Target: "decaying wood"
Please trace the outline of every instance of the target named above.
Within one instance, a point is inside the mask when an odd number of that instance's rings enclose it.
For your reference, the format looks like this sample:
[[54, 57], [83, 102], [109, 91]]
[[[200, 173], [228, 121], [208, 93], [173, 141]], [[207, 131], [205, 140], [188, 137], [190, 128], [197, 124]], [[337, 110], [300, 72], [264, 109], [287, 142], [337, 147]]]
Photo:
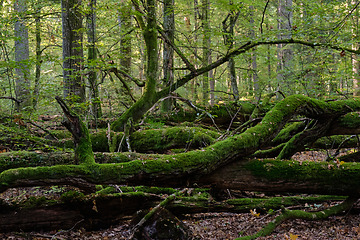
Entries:
[[[325, 124], [318, 125], [321, 131], [320, 135], [326, 134], [328, 127], [337, 120], [335, 116], [340, 117], [350, 112], [360, 111], [360, 100], [348, 100], [332, 102], [326, 102], [299, 95], [293, 95], [276, 104], [265, 116], [260, 123], [240, 134], [229, 137], [210, 146], [199, 150], [173, 155], [139, 155], [131, 153], [123, 153], [121, 163], [112, 163], [100, 164], [95, 162], [87, 129], [77, 116], [71, 113], [67, 106], [60, 101], [63, 110], [69, 121], [69, 130], [73, 133], [75, 141], [79, 140], [74, 154], [80, 158], [79, 165], [60, 165], [29, 168], [16, 168], [6, 170], [0, 173], [0, 190], [4, 191], [11, 187], [47, 185], [61, 185], [65, 184], [79, 187], [87, 191], [93, 191], [96, 184], [140, 185], [155, 186], [183, 187], [202, 186], [221, 189], [225, 188], [255, 191], [319, 193], [323, 194], [344, 195], [360, 195], [359, 183], [360, 179], [360, 164], [356, 163], [324, 162], [304, 162], [273, 160], [246, 159], [259, 149], [269, 147], [274, 138], [290, 119], [297, 116], [304, 116], [316, 122]], [[100, 205], [96, 203], [96, 210]], [[323, 121], [328, 118], [329, 122]]]
[[[2, 203], [0, 215], [0, 232], [19, 231], [61, 230], [67, 230], [74, 227], [78, 228], [82, 227], [89, 230], [112, 225], [118, 224], [120, 220], [125, 219], [136, 214], [136, 212], [143, 209], [148, 210], [153, 208], [163, 202], [163, 198], [158, 195], [146, 193], [134, 193], [129, 193], [105, 195], [89, 195], [80, 199], [74, 199], [70, 201], [61, 201], [57, 203], [53, 203], [44, 201], [30, 207], [21, 207], [21, 203], [18, 207], [4, 205]], [[223, 201], [215, 201], [211, 196], [207, 197], [178, 197], [173, 201], [173, 196], [165, 202], [166, 208], [175, 214], [182, 215], [190, 213], [211, 212], [228, 212], [247, 213], [251, 210], [255, 209], [259, 212], [266, 212], [271, 209], [276, 210], [282, 207], [305, 204], [322, 203], [325, 201], [343, 201], [343, 197], [326, 196], [316, 197], [295, 197], [255, 198], [250, 201], [249, 199], [231, 199]]]

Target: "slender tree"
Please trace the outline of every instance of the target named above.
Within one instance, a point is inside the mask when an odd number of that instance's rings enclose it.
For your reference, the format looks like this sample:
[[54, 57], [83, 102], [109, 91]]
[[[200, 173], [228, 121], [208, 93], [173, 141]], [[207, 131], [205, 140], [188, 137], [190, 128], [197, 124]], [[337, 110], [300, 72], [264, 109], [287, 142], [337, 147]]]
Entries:
[[[293, 57], [293, 52], [291, 48], [288, 44], [278, 44], [278, 53], [277, 51], [278, 60], [277, 73], [278, 85], [281, 90], [285, 92], [292, 93], [289, 80], [289, 75], [291, 75], [286, 72], [289, 72], [291, 68], [291, 64]], [[282, 40], [285, 39], [290, 39], [292, 34], [291, 35], [291, 30], [293, 18], [292, 5], [292, 0], [278, 0], [278, 31], [279, 29], [278, 39]]]
[[17, 110], [22, 111], [32, 106], [32, 101], [30, 87], [30, 74], [29, 53], [29, 49], [28, 30], [26, 21], [27, 1], [25, 0], [16, 0], [14, 3], [14, 9], [17, 15], [17, 19], [15, 23], [14, 33], [15, 37], [15, 54], [16, 70], [15, 68], [16, 76], [16, 86], [15, 90], [16, 98], [21, 101], [17, 103]]
[[90, 87], [90, 91], [89, 95], [91, 104], [92, 113], [95, 118], [96, 119], [102, 116], [101, 105], [97, 80], [97, 75], [95, 66], [96, 66], [97, 55], [96, 48], [96, 13], [95, 9], [96, 5], [96, 0], [90, 0], [88, 4], [88, 11], [86, 15], [87, 32], [88, 42], [88, 79]]
[[[209, 17], [210, 5], [210, 1], [208, 0], [202, 0], [202, 12], [201, 16], [203, 32], [203, 42], [202, 63], [203, 67], [209, 65], [211, 56], [210, 46], [211, 42], [210, 29]], [[206, 105], [208, 104], [209, 98], [210, 83], [209, 82], [210, 76], [209, 72], [207, 72], [203, 74], [202, 86], [203, 104]]]
[[[174, 63], [173, 64], [174, 56], [174, 51], [169, 42], [164, 41], [163, 52], [163, 81], [164, 86], [169, 86], [173, 84], [174, 80], [174, 73], [173, 69]], [[164, 0], [163, 5], [163, 10], [164, 20], [163, 18], [164, 33], [166, 37], [170, 42], [174, 42], [175, 25], [174, 12], [174, 0]], [[170, 98], [163, 101], [162, 107], [162, 111], [167, 112], [171, 110], [172, 106], [172, 99]]]
[[[224, 40], [225, 44], [230, 51], [233, 47], [234, 41], [234, 29], [235, 25], [240, 13], [240, 11], [236, 11], [232, 8], [226, 18], [222, 21], [224, 36]], [[235, 62], [234, 58], [230, 58], [228, 62], [228, 64], [230, 83], [231, 89], [235, 100], [239, 100], [239, 93], [237, 81], [236, 71], [235, 66]], [[229, 5], [232, 6], [234, 5], [233, 0], [229, 0]]]
[[[360, 88], [359, 63], [357, 54], [353, 54], [352, 57], [352, 61], [353, 81], [353, 89], [354, 87], [353, 94], [355, 96], [360, 96]], [[358, 10], [356, 9], [355, 8], [355, 12], [352, 17], [352, 32], [353, 38], [357, 38], [359, 34], [359, 30], [358, 27], [359, 21]], [[357, 41], [353, 42], [352, 48], [355, 50], [359, 48], [359, 41], [355, 42]], [[351, 2], [351, 6], [355, 6], [356, 2], [352, 0]]]
[[38, 102], [40, 89], [41, 66], [42, 61], [41, 52], [42, 54], [41, 47], [41, 19], [40, 15], [42, 6], [38, 0], [35, 4], [35, 14], [36, 12], [35, 19], [35, 35], [36, 45], [35, 50], [36, 54], [35, 71], [35, 77], [33, 95], [33, 107], [36, 108]]
[[[251, 52], [251, 75], [253, 90], [254, 94], [256, 99], [259, 99], [260, 95], [259, 97], [260, 92], [259, 81], [257, 71], [258, 71], [257, 66], [257, 59], [256, 48], [254, 48]], [[252, 6], [250, 6], [250, 38], [252, 39], [256, 39], [256, 35], [254, 29], [254, 7]]]
[[132, 11], [130, 2], [127, 0], [121, 0], [121, 5], [119, 11], [118, 19], [120, 31], [121, 32], [120, 41], [120, 66], [122, 70], [131, 75], [132, 48], [132, 44], [131, 46], [132, 40], [131, 41], [132, 36], [130, 35], [132, 23], [131, 19], [131, 15]]

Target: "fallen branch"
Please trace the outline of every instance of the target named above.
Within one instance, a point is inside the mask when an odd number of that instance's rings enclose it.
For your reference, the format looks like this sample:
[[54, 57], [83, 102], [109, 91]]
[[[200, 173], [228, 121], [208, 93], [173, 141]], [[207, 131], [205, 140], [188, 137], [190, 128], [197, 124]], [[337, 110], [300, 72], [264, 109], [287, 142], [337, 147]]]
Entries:
[[320, 211], [316, 212], [308, 212], [300, 210], [291, 210], [283, 209], [282, 214], [277, 217], [266, 226], [254, 235], [246, 236], [235, 239], [236, 240], [242, 240], [255, 239], [259, 237], [270, 235], [276, 227], [280, 225], [283, 222], [289, 219], [293, 219], [316, 220], [320, 220], [325, 219], [331, 216], [339, 214], [343, 212], [351, 209], [354, 203], [358, 200], [358, 196], [350, 196], [342, 203], [325, 210]]

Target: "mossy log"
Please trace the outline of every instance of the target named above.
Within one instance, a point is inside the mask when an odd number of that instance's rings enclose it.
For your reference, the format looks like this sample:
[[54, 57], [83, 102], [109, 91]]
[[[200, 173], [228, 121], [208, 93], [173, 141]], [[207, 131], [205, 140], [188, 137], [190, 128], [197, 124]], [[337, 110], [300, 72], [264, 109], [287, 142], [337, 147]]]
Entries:
[[[358, 183], [360, 179], [357, 163], [347, 163], [340, 166], [330, 163], [302, 163], [283, 161], [274, 161], [244, 160], [244, 158], [252, 154], [258, 149], [268, 144], [285, 124], [294, 116], [300, 115], [315, 119], [330, 119], [333, 115], [341, 116], [351, 111], [360, 110], [360, 100], [347, 100], [328, 102], [313, 99], [300, 95], [293, 95], [276, 104], [265, 116], [260, 123], [241, 134], [230, 137], [203, 149], [179, 154], [148, 156], [125, 163], [109, 164], [103, 164], [95, 163], [93, 155], [89, 145], [90, 141], [85, 139], [75, 150], [82, 159], [79, 165], [60, 165], [47, 167], [23, 168], [11, 169], [4, 171], [0, 174], [0, 191], [11, 187], [58, 184], [69, 184], [78, 186], [88, 190], [93, 189], [95, 184], [105, 184], [110, 183], [119, 184], [142, 185], [175, 186], [191, 186], [197, 184], [209, 185], [214, 183], [220, 187], [254, 190], [322, 193], [331, 194], [340, 194], [359, 193]], [[238, 171], [233, 174], [231, 184], [226, 179], [227, 169], [232, 162], [238, 166]], [[226, 174], [217, 174], [221, 169], [225, 169]]]
[[[219, 133], [214, 131], [197, 127], [178, 126], [176, 127], [167, 127], [160, 129], [153, 129], [136, 131], [130, 134], [130, 144], [133, 151], [143, 153], [162, 153], [174, 149], [184, 149], [184, 151], [208, 146], [215, 142], [215, 141], [220, 135]], [[90, 134], [93, 150], [97, 152], [108, 152], [111, 148], [115, 150], [127, 151], [128, 150], [123, 139], [123, 133], [112, 132], [110, 136], [112, 146], [109, 147], [107, 138], [107, 134], [104, 130]]]
[[[159, 204], [166, 195], [160, 193], [162, 189], [154, 189], [148, 188], [149, 192], [128, 192], [107, 194], [101, 193], [86, 195], [72, 190], [63, 194], [59, 200], [47, 199], [44, 197], [32, 197], [24, 201], [7, 203], [1, 201], [0, 222], [0, 232], [19, 231], [54, 230], [75, 228], [81, 227], [91, 230], [107, 227], [114, 224], [118, 224], [119, 220], [132, 215], [135, 215], [137, 211], [150, 209]], [[230, 212], [247, 213], [251, 210], [255, 209], [260, 213], [265, 213], [270, 210], [275, 210], [280, 209], [285, 206], [302, 205], [308, 204], [310, 206], [317, 204], [325, 203], [329, 201], [342, 201], [344, 197], [329, 196], [307, 197], [298, 196], [288, 197], [231, 199], [223, 201], [216, 201], [206, 192], [194, 190], [191, 196], [178, 196], [174, 201], [169, 203], [166, 208], [176, 215], [192, 214], [202, 212]], [[178, 192], [173, 189], [168, 194]], [[165, 189], [166, 194], [169, 189]]]

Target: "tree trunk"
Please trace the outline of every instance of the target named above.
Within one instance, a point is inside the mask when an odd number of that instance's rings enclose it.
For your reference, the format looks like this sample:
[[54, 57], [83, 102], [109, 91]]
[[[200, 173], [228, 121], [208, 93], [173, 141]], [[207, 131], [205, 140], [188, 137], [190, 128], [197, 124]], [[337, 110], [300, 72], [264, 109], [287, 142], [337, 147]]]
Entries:
[[35, 77], [33, 95], [33, 105], [34, 109], [36, 108], [39, 98], [40, 87], [41, 67], [42, 62], [41, 55], [42, 54], [41, 47], [41, 19], [40, 15], [41, 11], [41, 6], [37, 4], [36, 7], [35, 27], [36, 31], [35, 36], [36, 34], [36, 60]]
[[[203, 41], [202, 45], [203, 47], [202, 62], [202, 66], [204, 67], [209, 65], [210, 61], [211, 51], [210, 46], [211, 40], [210, 31], [209, 14], [210, 8], [210, 4], [209, 0], [202, 0], [202, 14], [201, 16], [203, 32]], [[207, 72], [203, 74], [202, 87], [202, 93], [203, 97], [202, 101], [204, 106], [208, 105], [209, 97], [209, 92], [210, 88], [209, 83], [210, 79], [209, 72]]]
[[96, 65], [97, 56], [96, 49], [96, 14], [95, 10], [96, 4], [96, 0], [91, 0], [88, 4], [89, 12], [86, 16], [87, 24], [88, 47], [88, 79], [90, 87], [89, 93], [91, 105], [91, 111], [95, 119], [102, 117], [101, 105], [97, 80]]
[[[353, 54], [352, 56], [352, 60], [353, 80], [353, 95], [356, 96], [360, 96], [360, 81], [359, 70], [360, 66], [359, 65], [358, 56], [355, 54]], [[359, 10], [355, 9], [355, 13], [352, 16], [353, 21], [351, 22], [353, 23], [352, 30], [352, 34], [353, 38], [356, 38], [359, 34], [358, 25], [359, 27], [359, 20], [358, 11]], [[359, 47], [359, 42], [355, 43], [353, 43], [352, 48], [354, 49], [358, 49]], [[354, 5], [356, 4], [355, 1], [351, 1], [351, 4]]]
[[82, 22], [83, 16], [80, 8], [83, 0], [62, 0], [61, 3], [62, 10], [63, 48], [63, 68], [64, 90], [64, 97], [68, 100], [73, 103], [80, 103], [85, 102], [85, 88], [83, 79], [82, 75], [83, 59], [83, 48], [82, 44], [83, 40], [82, 27]]
[[[163, 81], [164, 86], [171, 86], [174, 82], [174, 69], [173, 71], [174, 63], [173, 64], [174, 56], [174, 51], [170, 44], [164, 41], [163, 60], [163, 65], [164, 83]], [[174, 13], [174, 0], [165, 0], [163, 9], [164, 19], [164, 31], [167, 39], [174, 43], [175, 24]], [[172, 98], [168, 98], [162, 102], [162, 112], [170, 112], [172, 108], [173, 100]]]
[[30, 87], [30, 77], [29, 54], [29, 49], [28, 30], [26, 21], [27, 1], [25, 0], [16, 0], [14, 3], [14, 9], [18, 15], [18, 19], [15, 23], [14, 36], [15, 34], [15, 54], [16, 70], [15, 68], [16, 76], [16, 86], [15, 90], [16, 98], [22, 102], [17, 102], [16, 109], [17, 107], [17, 111], [30, 110], [26, 108], [32, 107], [32, 101]]
[[131, 75], [132, 46], [131, 41], [132, 36], [131, 36], [130, 32], [132, 24], [131, 17], [131, 13], [132, 9], [130, 4], [128, 0], [122, 0], [121, 3], [121, 7], [119, 11], [119, 19], [118, 19], [121, 37], [120, 38], [120, 64], [121, 70], [125, 71], [127, 74]]
[[[256, 100], [259, 100], [260, 98], [260, 89], [258, 76], [257, 71], [257, 59], [256, 48], [254, 48], [251, 53], [251, 75], [253, 90], [254, 95]], [[252, 6], [250, 6], [250, 24], [251, 28], [250, 33], [250, 38], [255, 40], [256, 36], [254, 29], [255, 29], [254, 24], [254, 18], [253, 20], [254, 12], [254, 7]]]
[[[277, 76], [279, 89], [285, 93], [293, 94], [293, 93], [289, 76], [290, 76], [289, 71], [291, 71], [291, 62], [293, 57], [293, 53], [291, 48], [286, 44], [278, 44], [278, 54], [277, 52], [278, 57]], [[292, 0], [279, 0], [278, 5], [278, 19], [279, 17], [278, 26], [279, 33], [278, 38], [281, 39], [290, 39], [292, 35], [291, 31], [293, 14], [292, 11]]]
[[[233, 47], [234, 41], [234, 28], [240, 12], [237, 12], [237, 13], [233, 10], [231, 10], [227, 17], [225, 19], [222, 23], [223, 24], [224, 40], [225, 44], [228, 48], [230, 51]], [[235, 100], [239, 100], [239, 92], [237, 83], [237, 79], [235, 66], [235, 62], [234, 58], [230, 58], [228, 62], [228, 64], [230, 83], [231, 89]], [[229, 5], [233, 6], [233, 1], [229, 0]]]

